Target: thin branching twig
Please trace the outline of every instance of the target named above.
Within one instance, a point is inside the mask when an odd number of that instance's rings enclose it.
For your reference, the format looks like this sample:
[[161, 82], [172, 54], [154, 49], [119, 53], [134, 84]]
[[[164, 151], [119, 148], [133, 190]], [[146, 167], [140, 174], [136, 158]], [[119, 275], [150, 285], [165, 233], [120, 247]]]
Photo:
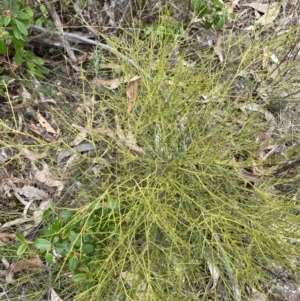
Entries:
[[[92, 40], [89, 39], [81, 36], [77, 34], [72, 33], [53, 31], [55, 32], [51, 32], [52, 35], [59, 36], [63, 36], [67, 39], [74, 39], [81, 42], [88, 44], [97, 46], [112, 53], [116, 55], [122, 59], [127, 62], [133, 67], [140, 72], [143, 70], [132, 60], [134, 59], [129, 58], [112, 47], [106, 44]], [[34, 29], [44, 33], [48, 33], [48, 31], [44, 28], [40, 26], [34, 25], [30, 25], [30, 29]], [[50, 31], [49, 34], [50, 36]]]
[[67, 52], [69, 57], [72, 62], [77, 62], [77, 60], [76, 56], [74, 52], [71, 48], [67, 40], [63, 34], [64, 33], [63, 29], [63, 25], [62, 25], [58, 15], [54, 8], [52, 4], [47, 1], [45, 1], [45, 4], [51, 15], [57, 29], [61, 34], [60, 36], [64, 46], [65, 51]]

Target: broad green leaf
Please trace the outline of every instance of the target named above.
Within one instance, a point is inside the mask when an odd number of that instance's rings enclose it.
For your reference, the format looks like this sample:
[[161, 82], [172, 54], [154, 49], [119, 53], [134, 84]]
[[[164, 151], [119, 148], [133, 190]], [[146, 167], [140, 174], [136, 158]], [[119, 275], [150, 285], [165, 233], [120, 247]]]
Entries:
[[93, 253], [95, 249], [94, 245], [90, 244], [85, 244], [83, 245], [81, 250], [83, 254], [89, 254]]
[[52, 244], [55, 244], [59, 242], [60, 241], [60, 237], [58, 236], [54, 236], [54, 238], [53, 236], [51, 240]]
[[58, 230], [57, 232], [56, 230], [51, 228], [51, 227], [50, 225], [49, 229], [41, 230], [41, 236], [52, 236], [58, 234]]
[[[35, 68], [34, 72], [35, 73], [31, 75], [35, 77], [35, 78], [42, 79], [46, 76], [44, 75], [48, 73], [48, 72], [47, 70], [43, 70]], [[30, 73], [32, 73], [31, 71]]]
[[194, 0], [192, 3], [192, 7], [195, 12], [197, 13], [197, 17], [200, 18], [202, 18], [206, 13], [207, 15], [208, 9], [208, 8], [207, 4], [204, 4], [203, 1], [199, 0]]
[[208, 9], [207, 6], [203, 6], [198, 10], [196, 10], [198, 18], [201, 18], [208, 13]]
[[21, 33], [25, 36], [27, 37], [28, 35], [27, 27], [28, 29], [27, 25], [26, 27], [24, 23], [16, 19], [15, 22], [17, 27], [20, 32]]
[[10, 7], [9, 9], [13, 12], [14, 16], [19, 10], [20, 12], [20, 8], [21, 10], [23, 5], [19, 0], [17, 4], [17, 1], [10, 1]]
[[218, 0], [210, 0], [211, 2], [220, 8], [222, 8], [223, 9], [225, 5]]
[[110, 210], [115, 210], [119, 209], [120, 205], [119, 201], [116, 198], [109, 196], [107, 202], [107, 208], [112, 209]]
[[71, 257], [68, 262], [68, 266], [69, 270], [74, 271], [76, 268], [77, 264], [77, 260], [73, 257]]
[[75, 247], [76, 245], [77, 247], [80, 246], [79, 236], [80, 235], [73, 231], [70, 231], [70, 233], [68, 237], [69, 241], [72, 243], [76, 242], [75, 243]]
[[90, 207], [91, 211], [97, 210], [101, 208], [102, 208], [103, 205], [102, 202], [96, 202], [92, 204], [91, 205]]
[[69, 219], [72, 215], [73, 217], [73, 213], [72, 212], [68, 210], [65, 210], [61, 212], [60, 216], [65, 220]]
[[2, 16], [1, 18], [0, 16], [0, 26], [3, 26], [6, 19], [6, 16]]
[[2, 31], [2, 38], [5, 38], [10, 37], [10, 33], [7, 31]]
[[42, 26], [43, 24], [43, 22], [41, 18], [40, 18], [36, 20], [35, 24], [38, 26]]
[[18, 51], [15, 53], [13, 60], [14, 58], [14, 61], [18, 64], [16, 65], [21, 65], [23, 62], [23, 57], [22, 52]]
[[72, 277], [72, 281], [76, 282], [80, 282], [81, 281], [86, 280], [86, 273], [78, 273], [80, 274], [76, 274]]
[[13, 23], [12, 24], [12, 28], [14, 37], [19, 40], [22, 40], [23, 39], [22, 35], [15, 22]]
[[2, 75], [1, 77], [0, 75], [0, 84], [3, 84], [4, 81], [6, 83], [11, 80], [12, 78], [6, 75]]
[[[61, 218], [60, 217], [56, 217], [54, 221], [51, 224], [49, 228], [50, 229], [53, 231], [59, 232], [61, 230], [62, 226]], [[28, 63], [34, 66], [30, 61], [25, 62]]]
[[23, 254], [26, 250], [28, 246], [28, 244], [27, 243], [23, 243], [18, 247], [17, 251], [17, 255], [19, 256]]
[[32, 17], [28, 14], [24, 12], [20, 11], [18, 11], [16, 15], [16, 19], [17, 18], [21, 20], [30, 20], [31, 18]]
[[62, 235], [62, 239], [66, 239], [70, 234], [70, 229], [66, 229], [63, 233]]
[[23, 40], [21, 39], [17, 39], [16, 37], [12, 37], [12, 42], [16, 48], [23, 48], [25, 44]]
[[36, 56], [32, 59], [34, 63], [40, 66], [44, 65], [44, 60], [41, 58]]
[[29, 70], [34, 71], [35, 70], [35, 66], [33, 62], [32, 62], [27, 59], [26, 62], [26, 64]]
[[4, 16], [3, 20], [3, 24], [4, 26], [8, 26], [9, 25], [11, 21], [11, 17], [9, 16]]
[[[94, 237], [92, 235], [94, 234], [90, 235], [84, 235], [83, 238], [83, 242], [85, 243], [89, 243], [94, 241]], [[92, 233], [94, 232], [90, 232], [88, 233]]]
[[0, 41], [0, 53], [4, 55], [6, 55], [7, 51], [7, 47], [4, 40], [2, 38]]
[[220, 18], [220, 19], [217, 23], [216, 25], [217, 29], [222, 29], [224, 26], [225, 22], [225, 18], [221, 17], [223, 18]]
[[236, 18], [236, 14], [234, 13], [230, 13], [229, 15], [230, 19], [235, 20]]
[[26, 51], [26, 55], [28, 58], [33, 59], [35, 56], [35, 54], [31, 51]]
[[55, 245], [55, 251], [59, 254], [63, 256], [70, 251], [71, 245], [71, 244], [67, 242], [62, 242], [64, 243], [59, 243]]
[[94, 226], [96, 221], [95, 222], [95, 218], [94, 218], [96, 215], [92, 216], [88, 219], [88, 220], [86, 224], [87, 227], [93, 227]]
[[195, 10], [196, 9], [202, 5], [204, 4], [202, 2], [204, 1], [200, 0], [193, 0], [192, 2], [192, 6]]
[[47, 219], [51, 214], [53, 210], [49, 208], [47, 209], [43, 212], [42, 218], [44, 219]]
[[211, 28], [213, 24], [211, 22], [207, 21], [205, 21], [204, 25], [205, 29], [210, 29]]
[[27, 242], [24, 236], [23, 235], [23, 234], [17, 232], [16, 234], [15, 232], [15, 236], [23, 243], [26, 243], [27, 245]]
[[44, 255], [44, 257], [47, 263], [52, 264], [54, 264], [56, 262], [52, 254], [48, 252]]
[[32, 18], [34, 14], [33, 10], [30, 8], [28, 6], [25, 10], [26, 14], [27, 14]]
[[45, 251], [49, 249], [51, 246], [51, 242], [49, 240], [41, 238], [37, 238], [34, 242], [34, 246], [41, 251]]
[[43, 14], [47, 12], [47, 8], [46, 7], [43, 3], [41, 6], [40, 4], [40, 8], [39, 6], [40, 10]]

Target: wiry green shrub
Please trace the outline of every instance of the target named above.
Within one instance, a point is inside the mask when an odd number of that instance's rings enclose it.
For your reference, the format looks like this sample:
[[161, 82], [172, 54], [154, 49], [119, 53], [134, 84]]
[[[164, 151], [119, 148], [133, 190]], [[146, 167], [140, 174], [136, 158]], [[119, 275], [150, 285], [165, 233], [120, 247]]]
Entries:
[[[123, 84], [116, 91], [98, 94], [95, 89], [90, 92], [97, 101], [90, 102], [91, 95], [83, 96], [84, 104], [88, 104], [83, 114], [75, 115], [72, 109], [51, 111], [60, 127], [69, 132], [72, 127], [70, 120], [90, 130], [89, 142], [97, 147], [88, 156], [82, 155], [75, 165], [74, 181], [81, 183], [70, 195], [65, 194], [58, 205], [73, 211], [73, 215], [57, 217], [48, 230], [41, 232], [39, 237], [50, 242], [48, 251], [62, 256], [53, 267], [57, 267], [53, 283], [61, 298], [76, 300], [195, 300], [241, 300], [252, 289], [262, 290], [261, 284], [268, 283], [272, 268], [281, 266], [291, 273], [298, 268], [297, 264], [299, 231], [297, 227], [295, 200], [297, 196], [295, 186], [284, 192], [279, 189], [289, 181], [267, 172], [279, 159], [271, 156], [267, 164], [256, 155], [260, 145], [255, 142], [259, 133], [268, 129], [270, 125], [260, 110], [242, 111], [240, 107], [257, 103], [263, 108], [266, 104], [249, 94], [243, 103], [234, 102], [235, 79], [243, 76], [249, 90], [252, 82], [247, 80], [247, 72], [251, 73], [259, 60], [260, 46], [254, 43], [233, 62], [227, 57], [226, 68], [219, 65], [213, 54], [201, 52], [195, 65], [188, 66], [183, 55], [173, 56], [172, 52], [178, 48], [178, 41], [170, 42], [147, 40], [142, 42], [133, 36], [128, 45], [122, 42], [122, 51], [133, 58], [141, 68], [138, 72], [122, 62], [123, 72], [127, 75], [137, 72], [141, 76], [136, 103], [130, 116], [126, 114], [127, 103]], [[243, 176], [241, 170], [250, 171], [254, 162], [268, 169], [258, 177]], [[271, 99], [285, 87], [273, 82]], [[71, 283], [65, 270], [72, 273], [75, 283]], [[108, 128], [115, 135], [106, 135]], [[279, 44], [285, 45], [284, 36]], [[61, 211], [54, 209], [54, 215]], [[85, 251], [85, 244], [90, 246]]]

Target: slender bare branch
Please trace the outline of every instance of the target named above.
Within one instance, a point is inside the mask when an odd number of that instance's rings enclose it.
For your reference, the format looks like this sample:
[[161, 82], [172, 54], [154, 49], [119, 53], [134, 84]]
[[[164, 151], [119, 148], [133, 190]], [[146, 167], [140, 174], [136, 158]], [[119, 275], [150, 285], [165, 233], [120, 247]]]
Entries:
[[61, 34], [61, 39], [63, 43], [63, 46], [65, 50], [72, 62], [77, 62], [77, 60], [76, 56], [74, 52], [70, 46], [67, 40], [63, 34], [64, 33], [62, 24], [61, 23], [60, 19], [55, 9], [52, 4], [45, 0], [45, 4], [51, 15], [57, 29]]
[[[114, 48], [106, 44], [92, 40], [89, 39], [73, 33], [63, 32], [53, 31], [55, 32], [51, 32], [52, 35], [59, 36], [63, 36], [67, 39], [74, 39], [83, 43], [84, 43], [97, 46], [110, 52], [114, 54], [130, 64], [132, 66], [138, 71], [141, 72], [143, 71], [134, 61], [118, 51]], [[30, 28], [47, 34], [47, 30], [45, 28], [35, 25], [30, 25]], [[50, 35], [50, 31], [49, 34]]]

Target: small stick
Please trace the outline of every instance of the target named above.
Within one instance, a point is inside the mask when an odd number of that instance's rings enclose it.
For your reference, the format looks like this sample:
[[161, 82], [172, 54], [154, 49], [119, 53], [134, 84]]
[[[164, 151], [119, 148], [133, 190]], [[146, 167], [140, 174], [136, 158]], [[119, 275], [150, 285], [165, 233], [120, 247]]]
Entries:
[[63, 34], [63, 27], [59, 18], [59, 17], [52, 4], [51, 4], [46, 0], [45, 3], [45, 4], [49, 11], [54, 21], [55, 25], [57, 29], [61, 35], [61, 39], [63, 43], [65, 51], [67, 52], [71, 61], [76, 63], [77, 61], [77, 59], [67, 40], [66, 40], [64, 35]]
[[[84, 43], [97, 46], [110, 52], [116, 55], [122, 59], [127, 62], [132, 66], [138, 71], [140, 72], [143, 70], [130, 58], [129, 58], [112, 47], [108, 45], [104, 44], [100, 42], [94, 41], [76, 34], [66, 32], [62, 32], [54, 31], [55, 32], [51, 32], [51, 34], [59, 36], [63, 36], [66, 38], [74, 39]], [[45, 28], [35, 25], [30, 25], [30, 28], [46, 33], [48, 32]]]

